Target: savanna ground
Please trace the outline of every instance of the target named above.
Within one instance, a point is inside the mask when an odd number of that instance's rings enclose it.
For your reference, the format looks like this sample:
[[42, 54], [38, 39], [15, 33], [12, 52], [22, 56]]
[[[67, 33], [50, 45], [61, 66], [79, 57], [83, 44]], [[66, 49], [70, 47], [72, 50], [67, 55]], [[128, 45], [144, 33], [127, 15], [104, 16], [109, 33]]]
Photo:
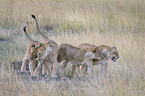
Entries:
[[[0, 0], [0, 66], [0, 95], [3, 96], [68, 96], [145, 96], [145, 0]], [[103, 44], [110, 46], [116, 46], [120, 56], [119, 60], [115, 63], [110, 62], [108, 66], [107, 74], [105, 78], [102, 78], [100, 70], [101, 66], [94, 66], [93, 75], [89, 78], [86, 76], [80, 76], [79, 74], [75, 77], [64, 80], [53, 80], [45, 79], [34, 81], [31, 77], [19, 76], [12, 66], [11, 66], [13, 61], [21, 61], [25, 55], [26, 47], [29, 41], [28, 40], [22, 31], [23, 25], [27, 25], [28, 34], [34, 39], [38, 40], [43, 42], [43, 39], [37, 32], [34, 20], [30, 17], [33, 13], [37, 18], [42, 31], [43, 25], [49, 25], [53, 26], [53, 30], [46, 32], [46, 35], [59, 44], [64, 43], [68, 43], [77, 46], [82, 43], [89, 43], [99, 45]], [[65, 69], [65, 74], [68, 75], [70, 71], [71, 64]]]

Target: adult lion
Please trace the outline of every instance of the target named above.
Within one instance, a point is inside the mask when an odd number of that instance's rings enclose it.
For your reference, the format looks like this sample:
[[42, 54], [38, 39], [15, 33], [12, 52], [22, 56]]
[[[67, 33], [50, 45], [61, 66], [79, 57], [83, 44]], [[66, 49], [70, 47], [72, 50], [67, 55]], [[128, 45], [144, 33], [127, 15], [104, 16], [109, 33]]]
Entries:
[[[99, 47], [98, 45], [98, 49], [101, 51], [105, 58], [101, 63], [100, 60], [98, 60], [94, 59], [93, 61], [93, 65], [97, 65], [101, 64], [101, 70], [104, 76], [105, 76], [107, 68], [107, 67], [109, 60], [113, 60], [111, 61], [116, 62], [117, 59], [119, 59], [119, 52], [118, 52], [116, 47], [112, 47], [104, 45], [100, 45]], [[93, 45], [86, 43], [84, 43], [80, 45], [79, 48], [83, 49], [90, 48], [95, 48], [96, 46], [97, 45]], [[83, 68], [87, 66], [81, 66], [80, 69], [85, 69]]]
[[93, 64], [94, 66], [94, 62], [92, 61], [96, 60], [100, 61], [97, 63], [101, 63], [103, 61], [104, 57], [102, 53], [99, 49], [98, 47], [95, 47], [93, 48], [80, 49], [76, 55], [74, 60], [73, 63], [71, 74], [73, 75], [74, 71], [75, 73], [76, 67], [77, 66], [87, 66], [87, 70], [90, 76], [92, 69]]

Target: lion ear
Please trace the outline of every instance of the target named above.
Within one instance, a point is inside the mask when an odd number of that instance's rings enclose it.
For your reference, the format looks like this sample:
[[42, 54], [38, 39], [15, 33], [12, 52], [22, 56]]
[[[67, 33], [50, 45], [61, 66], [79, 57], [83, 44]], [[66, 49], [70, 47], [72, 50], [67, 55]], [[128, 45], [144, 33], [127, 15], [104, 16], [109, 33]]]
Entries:
[[107, 49], [104, 49], [100, 52], [104, 53], [107, 53]]
[[114, 51], [118, 49], [116, 47], [112, 47], [112, 52], [114, 49]]
[[117, 48], [116, 47], [112, 47], [111, 51], [113, 52], [117, 50]]
[[96, 47], [93, 49], [93, 53], [96, 53], [96, 50], [99, 50], [98, 47]]

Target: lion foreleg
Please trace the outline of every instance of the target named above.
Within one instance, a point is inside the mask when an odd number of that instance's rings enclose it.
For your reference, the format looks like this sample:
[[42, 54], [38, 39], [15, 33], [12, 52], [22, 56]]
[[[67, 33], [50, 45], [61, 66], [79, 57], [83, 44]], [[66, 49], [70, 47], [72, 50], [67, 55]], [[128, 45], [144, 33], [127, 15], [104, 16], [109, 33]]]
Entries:
[[37, 61], [33, 60], [30, 60], [29, 67], [31, 74], [31, 76], [34, 72], [36, 68], [35, 63]]
[[24, 72], [26, 71], [26, 61], [29, 59], [25, 58], [24, 58], [22, 62], [21, 71]]
[[40, 71], [44, 63], [45, 62], [39, 62], [39, 63], [33, 74], [33, 76], [36, 76], [39, 72], [40, 74]]
[[80, 66], [78, 64], [76, 67], [76, 71], [79, 72], [80, 70]]
[[94, 60], [90, 60], [86, 61], [86, 66], [88, 67], [86, 67], [89, 75], [89, 77], [92, 73], [93, 61]]
[[103, 77], [104, 76], [106, 76], [107, 64], [108, 66], [107, 62], [106, 64], [101, 64], [101, 69]]
[[92, 66], [88, 66], [87, 69], [89, 76], [91, 75], [92, 71]]

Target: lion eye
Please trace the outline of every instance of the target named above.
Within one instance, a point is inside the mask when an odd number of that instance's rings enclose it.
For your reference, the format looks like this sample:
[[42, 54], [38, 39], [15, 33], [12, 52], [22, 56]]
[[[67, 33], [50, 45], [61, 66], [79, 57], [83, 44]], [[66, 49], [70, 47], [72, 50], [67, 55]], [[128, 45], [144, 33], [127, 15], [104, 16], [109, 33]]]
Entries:
[[34, 43], [31, 47], [35, 47]]

